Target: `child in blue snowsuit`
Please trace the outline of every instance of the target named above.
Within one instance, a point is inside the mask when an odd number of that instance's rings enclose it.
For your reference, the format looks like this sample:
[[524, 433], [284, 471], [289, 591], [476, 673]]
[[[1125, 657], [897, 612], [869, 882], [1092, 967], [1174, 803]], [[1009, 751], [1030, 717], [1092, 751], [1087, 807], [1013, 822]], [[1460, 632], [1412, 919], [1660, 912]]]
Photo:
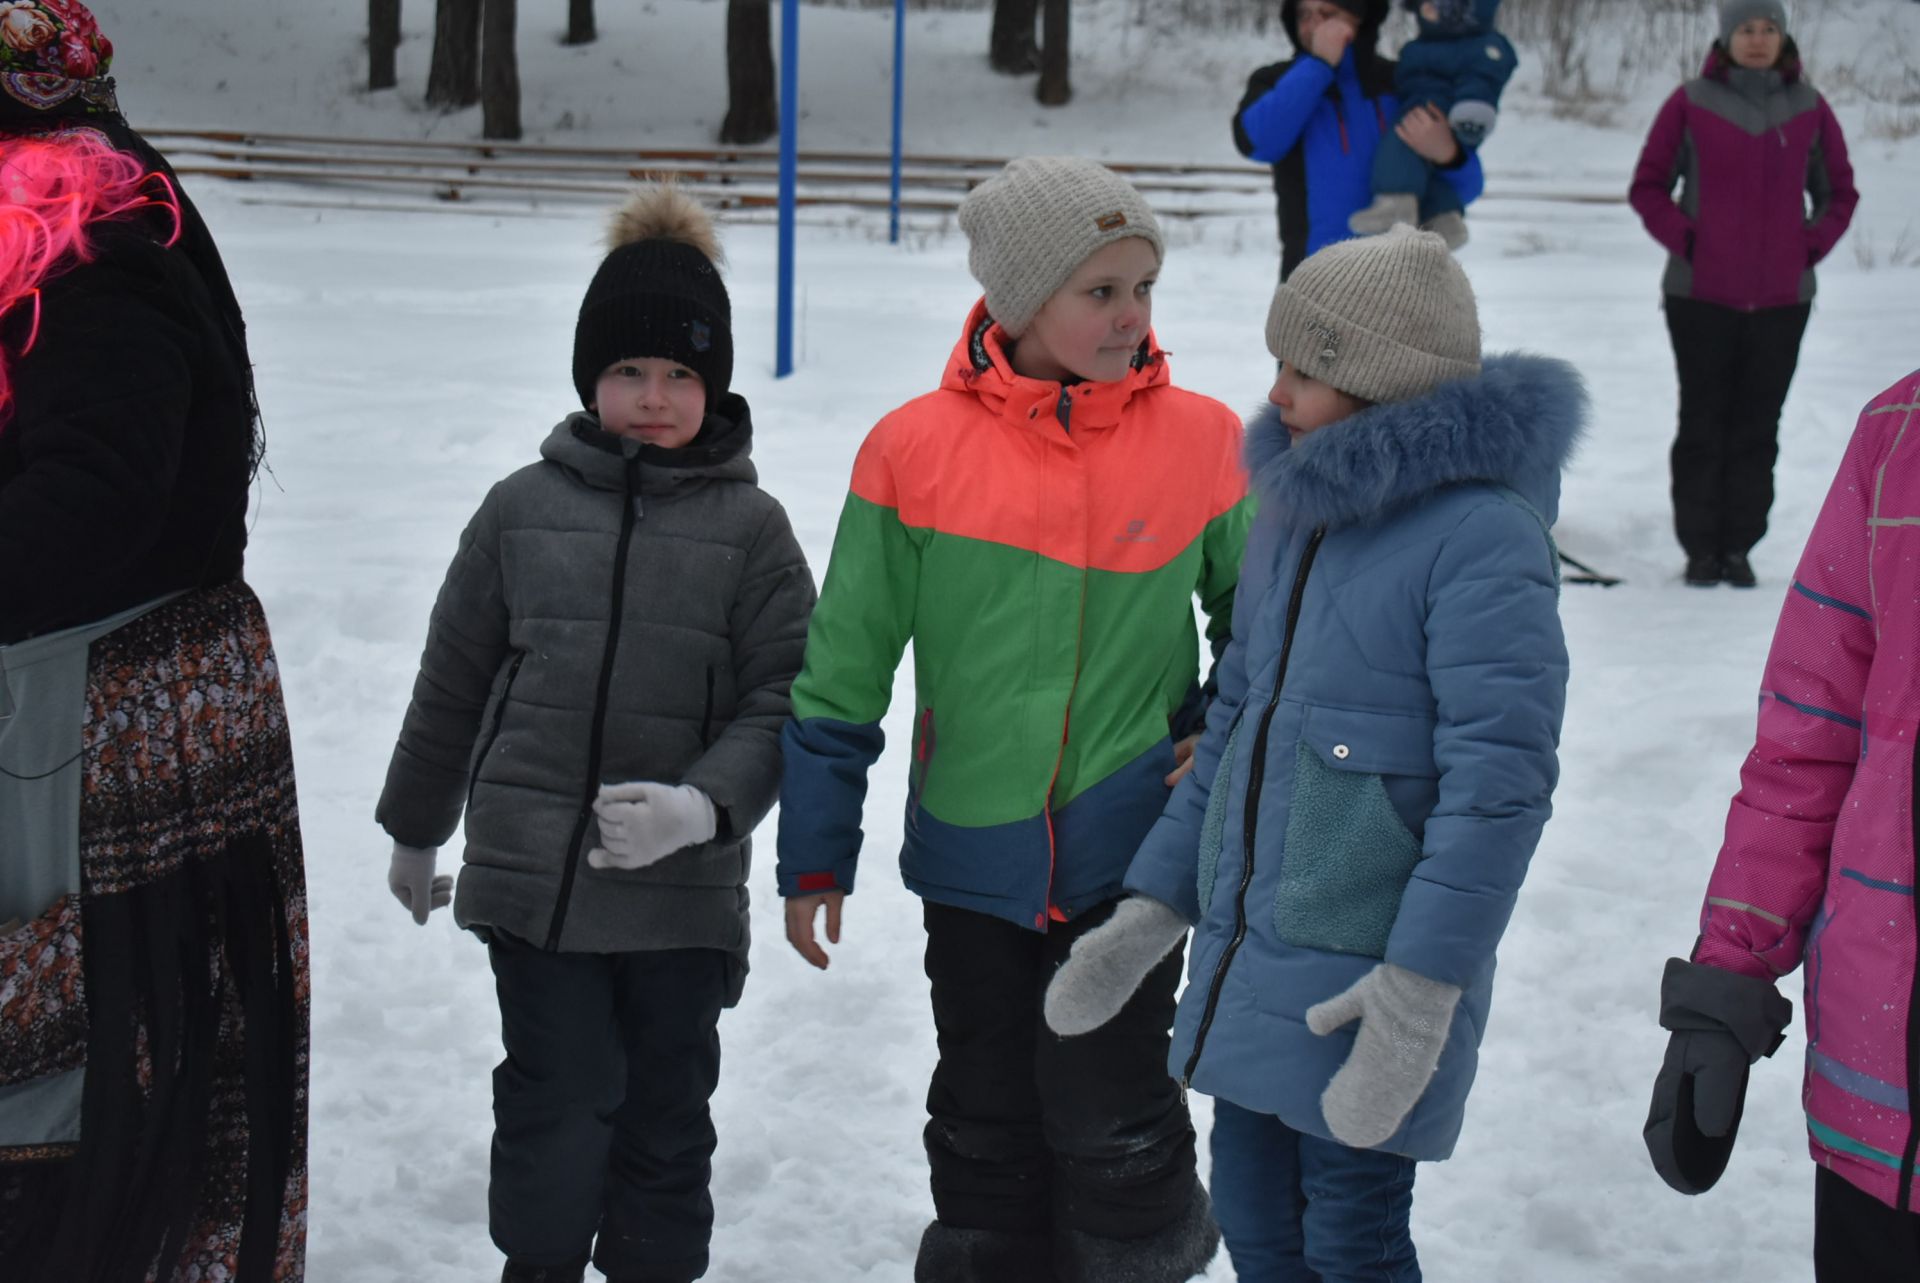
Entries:
[[1472, 288], [1438, 235], [1401, 227], [1321, 249], [1278, 288], [1267, 325], [1268, 347], [1284, 364], [1267, 413], [1249, 427], [1247, 453], [1257, 510], [1242, 564], [1231, 638], [1194, 766], [1133, 858], [1112, 917], [1080, 938], [1048, 988], [1044, 1016], [1062, 1036], [1099, 1028], [1192, 926], [1189, 981], [1177, 1009], [1169, 1069], [1184, 1084], [1215, 1098], [1211, 1197], [1240, 1283], [1419, 1283], [1409, 1224], [1416, 1163], [1448, 1158], [1460, 1131], [1490, 1004], [1496, 950], [1550, 809], [1567, 672], [1549, 525], [1556, 511], [1560, 471], [1586, 416], [1581, 379], [1564, 361], [1518, 354], [1482, 356]]
[[[1501, 92], [1518, 62], [1512, 44], [1493, 27], [1500, 0], [1404, 0], [1418, 16], [1419, 36], [1401, 49], [1394, 83], [1404, 113], [1430, 104], [1444, 113], [1462, 147], [1474, 152], [1493, 130]], [[1457, 196], [1435, 167], [1391, 132], [1383, 138], [1373, 160], [1373, 204], [1351, 216], [1348, 226], [1357, 234], [1376, 234], [1397, 223], [1420, 223], [1445, 236], [1451, 249], [1466, 243], [1466, 228]]]

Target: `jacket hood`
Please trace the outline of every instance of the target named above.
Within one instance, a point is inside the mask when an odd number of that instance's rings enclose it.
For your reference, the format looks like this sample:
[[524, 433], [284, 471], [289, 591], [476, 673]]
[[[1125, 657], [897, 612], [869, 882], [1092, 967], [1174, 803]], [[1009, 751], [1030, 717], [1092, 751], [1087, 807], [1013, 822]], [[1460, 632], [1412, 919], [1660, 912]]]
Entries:
[[1758, 84], [1767, 84], [1777, 75], [1778, 83], [1790, 85], [1797, 83], [1803, 78], [1803, 67], [1798, 49], [1791, 36], [1785, 36], [1783, 43], [1781, 59], [1773, 69], [1757, 70], [1740, 67], [1718, 41], [1711, 45], [1704, 60], [1701, 73], [1703, 77], [1740, 87], [1739, 82], [1743, 80]]
[[1416, 14], [1421, 35], [1450, 38], [1489, 32], [1495, 29], [1500, 0], [1441, 0], [1442, 22], [1430, 22], [1418, 14], [1424, 0], [1404, 0], [1404, 8]]
[[[1361, 21], [1356, 34], [1355, 47], [1356, 56], [1363, 53], [1370, 58], [1375, 51], [1380, 30], [1390, 14], [1390, 0], [1365, 0], [1366, 15]], [[1298, 32], [1298, 9], [1300, 0], [1283, 0], [1280, 17], [1283, 28], [1297, 53], [1306, 53]]]
[[1589, 401], [1582, 377], [1567, 361], [1517, 352], [1485, 358], [1480, 376], [1448, 383], [1415, 400], [1374, 406], [1292, 443], [1277, 407], [1267, 405], [1249, 426], [1247, 452], [1253, 490], [1288, 521], [1340, 527], [1379, 519], [1441, 488], [1470, 481], [1508, 485], [1532, 503], [1551, 525], [1557, 515], [1559, 474], [1585, 428]]
[[739, 394], [729, 393], [721, 397], [691, 444], [671, 450], [624, 439], [604, 431], [596, 415], [584, 410], [570, 414], [553, 428], [541, 445], [542, 458], [560, 465], [593, 489], [624, 490], [629, 459], [637, 469], [641, 494], [663, 493], [701, 480], [736, 480], [757, 483], [757, 472], [750, 459], [752, 428], [749, 406]]
[[1142, 343], [1127, 377], [1109, 382], [1084, 381], [1071, 384], [1025, 377], [1012, 369], [1006, 332], [988, 315], [983, 298], [970, 311], [965, 329], [950, 358], [941, 383], [942, 389], [972, 394], [998, 416], [1024, 424], [1054, 412], [1063, 394], [1072, 397], [1071, 423], [1072, 429], [1116, 427], [1131, 398], [1171, 383], [1167, 357], [1150, 330]]

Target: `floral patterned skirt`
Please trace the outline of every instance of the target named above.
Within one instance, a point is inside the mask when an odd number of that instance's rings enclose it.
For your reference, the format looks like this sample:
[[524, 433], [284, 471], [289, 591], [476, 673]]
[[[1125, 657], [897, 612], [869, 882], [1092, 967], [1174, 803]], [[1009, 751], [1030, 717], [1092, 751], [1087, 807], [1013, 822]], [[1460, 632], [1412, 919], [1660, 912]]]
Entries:
[[0, 1086], [84, 1066], [78, 1143], [0, 1150], [0, 1279], [59, 1279], [82, 1283], [295, 1283], [304, 1277], [309, 983], [305, 886], [291, 750], [277, 666], [264, 616], [252, 592], [238, 581], [180, 596], [93, 642], [86, 663], [79, 815], [80, 892], [0, 937]]

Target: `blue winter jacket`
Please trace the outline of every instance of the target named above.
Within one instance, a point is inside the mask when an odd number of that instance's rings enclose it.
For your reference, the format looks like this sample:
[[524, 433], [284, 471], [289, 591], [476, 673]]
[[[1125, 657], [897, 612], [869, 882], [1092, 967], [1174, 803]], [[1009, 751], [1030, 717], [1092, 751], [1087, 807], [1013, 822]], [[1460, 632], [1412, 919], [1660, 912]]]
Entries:
[[1125, 887], [1174, 907], [1197, 923], [1170, 1055], [1171, 1073], [1199, 1090], [1329, 1139], [1319, 1097], [1352, 1048], [1356, 1026], [1318, 1037], [1303, 1022], [1307, 1008], [1346, 989], [1382, 959], [1464, 990], [1435, 1078], [1400, 1130], [1379, 1148], [1424, 1161], [1448, 1157], [1460, 1129], [1490, 1000], [1496, 948], [1550, 808], [1568, 664], [1557, 609], [1557, 556], [1545, 528], [1555, 518], [1560, 470], [1586, 417], [1586, 396], [1578, 374], [1561, 361], [1514, 354], [1485, 361], [1482, 376], [1445, 385], [1422, 399], [1370, 408], [1291, 445], [1275, 414], [1251, 426], [1247, 453], [1259, 509], [1247, 546], [1229, 646], [1195, 764], [1131, 863]]
[[[1233, 125], [1236, 144], [1244, 156], [1273, 165], [1278, 198], [1283, 280], [1302, 259], [1329, 244], [1349, 238], [1348, 217], [1372, 203], [1374, 151], [1400, 115], [1400, 100], [1392, 91], [1393, 62], [1368, 54], [1363, 66], [1354, 46], [1349, 48], [1337, 69], [1308, 54], [1254, 71]], [[1437, 170], [1466, 206], [1480, 195], [1485, 181], [1478, 156], [1469, 150], [1458, 167]]]
[[1503, 88], [1517, 66], [1517, 54], [1510, 42], [1494, 28], [1500, 0], [1455, 0], [1462, 13], [1452, 22], [1432, 23], [1420, 18], [1418, 37], [1401, 48], [1394, 81], [1402, 102], [1431, 102], [1446, 111], [1459, 101], [1481, 101], [1497, 107]]

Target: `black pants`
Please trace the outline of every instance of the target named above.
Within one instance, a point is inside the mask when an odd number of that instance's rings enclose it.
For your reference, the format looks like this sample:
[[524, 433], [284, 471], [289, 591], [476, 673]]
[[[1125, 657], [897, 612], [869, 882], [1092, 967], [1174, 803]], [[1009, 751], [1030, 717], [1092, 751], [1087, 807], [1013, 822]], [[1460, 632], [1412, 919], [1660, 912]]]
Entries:
[[1176, 1221], [1188, 1208], [1195, 1179], [1194, 1135], [1182, 1092], [1165, 1065], [1183, 951], [1171, 953], [1112, 1023], [1088, 1035], [1063, 1040], [1046, 1029], [1040, 1009], [1044, 989], [1075, 939], [1112, 913], [1106, 905], [1040, 934], [990, 916], [928, 902], [923, 915], [928, 936], [926, 959], [940, 1055], [929, 1090], [925, 1140], [937, 1219], [953, 1227], [1035, 1234], [1066, 1227], [1107, 1239], [1143, 1238]]
[[588, 1255], [609, 1278], [685, 1283], [705, 1273], [713, 1216], [709, 1185], [716, 1136], [707, 1106], [720, 1072], [717, 1021], [727, 989], [729, 958], [719, 950], [691, 949], [615, 954], [553, 953], [498, 934], [488, 945], [497, 985], [506, 1057], [494, 1073], [494, 1128], [489, 1195], [490, 1230], [495, 1243], [510, 1259], [530, 1265], [560, 1265]]
[[1679, 428], [1671, 453], [1672, 498], [1677, 538], [1689, 557], [1748, 552], [1765, 534], [1772, 499], [1779, 416], [1795, 370], [1811, 304], [1746, 311], [1669, 296], [1664, 307], [1679, 374]]
[[1817, 1169], [1815, 1189], [1815, 1274], [1817, 1283], [1911, 1283], [1920, 1277], [1920, 1214], [1895, 1210], [1824, 1167]]

